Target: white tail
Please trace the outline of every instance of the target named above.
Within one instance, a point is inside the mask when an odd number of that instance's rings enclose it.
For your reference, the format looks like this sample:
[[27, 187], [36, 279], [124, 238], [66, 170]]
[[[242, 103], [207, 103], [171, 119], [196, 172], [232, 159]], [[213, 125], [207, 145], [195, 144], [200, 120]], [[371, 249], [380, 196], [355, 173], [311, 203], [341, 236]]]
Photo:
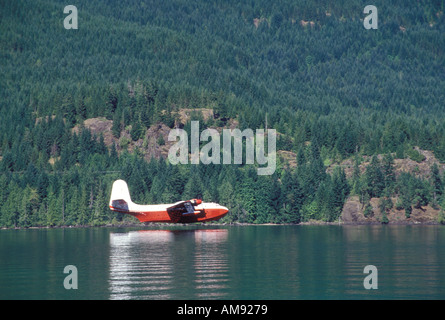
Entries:
[[123, 180], [116, 180], [113, 184], [112, 188], [110, 201], [109, 205], [113, 210], [120, 211], [129, 211], [130, 207], [134, 204], [132, 203], [127, 183]]

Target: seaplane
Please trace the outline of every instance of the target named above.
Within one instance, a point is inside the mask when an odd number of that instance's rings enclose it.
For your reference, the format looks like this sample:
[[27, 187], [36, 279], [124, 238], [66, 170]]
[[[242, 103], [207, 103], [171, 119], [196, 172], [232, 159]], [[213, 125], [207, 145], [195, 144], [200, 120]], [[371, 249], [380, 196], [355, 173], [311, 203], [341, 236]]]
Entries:
[[206, 203], [199, 199], [194, 199], [181, 201], [171, 204], [143, 205], [136, 204], [132, 202], [128, 186], [124, 180], [117, 180], [113, 183], [109, 205], [110, 209], [114, 211], [134, 216], [141, 222], [147, 223], [150, 222], [185, 223], [204, 222], [218, 220], [227, 214], [229, 209], [216, 203]]

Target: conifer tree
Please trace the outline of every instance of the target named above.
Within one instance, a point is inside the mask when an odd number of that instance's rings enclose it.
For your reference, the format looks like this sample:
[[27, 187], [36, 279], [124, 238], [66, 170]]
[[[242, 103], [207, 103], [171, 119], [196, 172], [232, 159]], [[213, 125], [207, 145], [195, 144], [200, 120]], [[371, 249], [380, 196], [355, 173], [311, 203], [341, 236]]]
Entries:
[[336, 218], [341, 214], [345, 200], [349, 194], [350, 189], [348, 184], [344, 170], [340, 167], [336, 167], [332, 177], [331, 191], [332, 195], [332, 204], [335, 212]]
[[396, 179], [394, 169], [394, 161], [392, 155], [389, 153], [385, 155], [383, 159], [382, 168], [384, 179], [385, 191], [386, 189], [389, 194], [392, 194], [394, 190]]
[[112, 133], [115, 138], [119, 138], [121, 133], [122, 128], [121, 127], [121, 120], [122, 116], [119, 112], [115, 112], [113, 116]]
[[244, 173], [243, 179], [239, 189], [239, 195], [241, 203], [242, 217], [242, 222], [254, 223], [256, 216], [257, 205], [256, 192], [256, 187], [255, 182], [252, 175], [248, 173]]
[[359, 166], [359, 160], [357, 156], [356, 156], [354, 161], [354, 165], [352, 177], [352, 188], [351, 192], [356, 195], [360, 195], [360, 192], [362, 188], [361, 183], [361, 178], [360, 180], [361, 174]]
[[299, 149], [298, 148], [297, 159], [297, 165], [299, 166], [303, 166], [306, 162], [306, 160], [304, 152], [304, 149], [301, 145]]
[[76, 114], [80, 121], [87, 119], [87, 108], [84, 101], [83, 97], [79, 97], [76, 102]]
[[110, 86], [107, 99], [107, 116], [108, 114], [109, 118], [112, 118], [117, 108], [118, 104], [118, 97], [115, 88], [112, 86]]
[[259, 176], [256, 183], [256, 188], [255, 197], [256, 205], [254, 209], [254, 214], [255, 218], [254, 223], [264, 223], [269, 222], [272, 217], [274, 213], [272, 206], [272, 202], [271, 195], [272, 192], [270, 178], [267, 176]]
[[380, 167], [380, 162], [375, 154], [372, 158], [370, 163], [366, 169], [365, 176], [365, 183], [366, 183], [365, 187], [369, 193], [370, 197], [380, 197], [385, 185], [384, 177]]
[[67, 95], [64, 99], [61, 108], [65, 119], [67, 124], [70, 128], [74, 126], [76, 122], [76, 108], [75, 106], [71, 95]]
[[431, 167], [431, 172], [430, 177], [433, 189], [433, 196], [434, 200], [436, 200], [442, 196], [442, 193], [444, 188], [444, 184], [440, 175], [439, 168], [438, 166], [435, 162]]

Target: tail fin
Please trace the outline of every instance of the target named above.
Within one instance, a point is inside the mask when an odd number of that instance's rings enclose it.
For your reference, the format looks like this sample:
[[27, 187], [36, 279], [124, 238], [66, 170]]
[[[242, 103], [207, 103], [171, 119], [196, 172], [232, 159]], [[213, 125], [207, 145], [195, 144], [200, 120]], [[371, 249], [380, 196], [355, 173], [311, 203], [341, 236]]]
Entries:
[[134, 203], [131, 200], [129, 191], [127, 183], [123, 180], [116, 180], [113, 184], [112, 188], [110, 201], [109, 205], [111, 210], [122, 212], [126, 212], [130, 211], [129, 207]]

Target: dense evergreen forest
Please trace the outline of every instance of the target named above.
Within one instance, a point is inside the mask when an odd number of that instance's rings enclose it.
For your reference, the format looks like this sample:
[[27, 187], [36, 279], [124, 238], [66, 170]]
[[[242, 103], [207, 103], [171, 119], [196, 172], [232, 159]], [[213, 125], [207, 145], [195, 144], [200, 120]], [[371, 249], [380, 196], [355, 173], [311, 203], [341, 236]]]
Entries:
[[[438, 165], [432, 166], [428, 176], [406, 172], [395, 175], [394, 160], [408, 158], [419, 162], [423, 160], [418, 148], [431, 151], [440, 162], [445, 162], [445, 0], [393, 1], [373, 1], [378, 10], [378, 30], [368, 30], [363, 27], [363, 2], [353, 0], [331, 1], [279, 1], [131, 0], [121, 1], [79, 0], [74, 3], [78, 10], [78, 30], [65, 30], [63, 9], [67, 4], [60, 0], [0, 1], [0, 227], [95, 225], [133, 221], [132, 217], [115, 214], [108, 209], [108, 200], [113, 180], [120, 178], [128, 182], [133, 200], [140, 203], [165, 203], [192, 198], [217, 202], [231, 209], [224, 222], [277, 223], [298, 223], [311, 220], [338, 221], [346, 198], [358, 195], [366, 213], [372, 214], [369, 200], [378, 197], [382, 214], [393, 207], [403, 208], [408, 218], [413, 209], [428, 205], [445, 208], [445, 178]], [[278, 131], [277, 149], [293, 152], [297, 166], [289, 166], [281, 160], [273, 176], [258, 176], [254, 165], [172, 165], [164, 158], [143, 159], [142, 150], [127, 150], [128, 141], [121, 138], [124, 131], [130, 132], [131, 141], [143, 140], [148, 129], [161, 123], [171, 128], [178, 126], [188, 128], [189, 122], [181, 123], [177, 112], [184, 109], [213, 109], [213, 117], [204, 121], [198, 111], [193, 117], [202, 123], [201, 127], [224, 127], [235, 123], [242, 129], [271, 127]], [[105, 143], [103, 135], [93, 133], [83, 126], [85, 119], [103, 117], [113, 121], [112, 133], [119, 143]], [[348, 179], [341, 165], [327, 173], [327, 167], [352, 158], [355, 164], [354, 173]], [[365, 156], [372, 159], [364, 172], [357, 169]]]

